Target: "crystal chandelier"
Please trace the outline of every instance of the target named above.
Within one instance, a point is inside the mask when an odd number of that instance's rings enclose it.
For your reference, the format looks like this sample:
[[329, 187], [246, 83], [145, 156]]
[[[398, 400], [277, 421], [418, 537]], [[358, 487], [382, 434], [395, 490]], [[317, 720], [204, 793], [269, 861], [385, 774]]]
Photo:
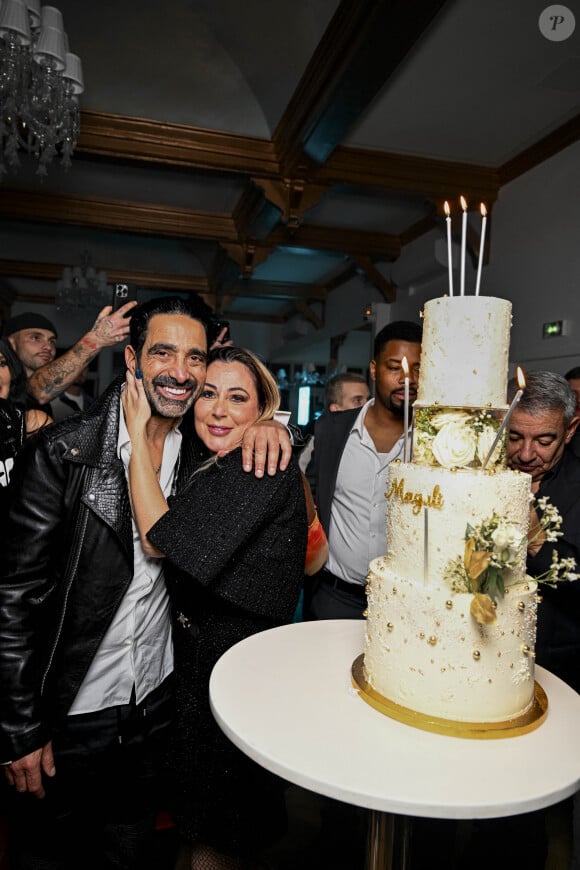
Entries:
[[79, 129], [79, 106], [78, 97], [84, 89], [80, 57], [68, 51], [68, 42], [61, 12], [53, 6], [40, 6], [40, 0], [0, 0], [0, 182], [9, 169], [16, 170], [20, 165], [18, 151], [23, 149], [38, 159], [37, 175], [44, 176], [55, 154], [60, 150], [63, 167], [69, 168]]
[[61, 279], [57, 283], [55, 303], [58, 310], [72, 312], [87, 310], [100, 310], [105, 306], [111, 304], [112, 288], [107, 283], [107, 273], [101, 270], [97, 272], [92, 264], [89, 253], [85, 251], [81, 258], [81, 266], [64, 267]]

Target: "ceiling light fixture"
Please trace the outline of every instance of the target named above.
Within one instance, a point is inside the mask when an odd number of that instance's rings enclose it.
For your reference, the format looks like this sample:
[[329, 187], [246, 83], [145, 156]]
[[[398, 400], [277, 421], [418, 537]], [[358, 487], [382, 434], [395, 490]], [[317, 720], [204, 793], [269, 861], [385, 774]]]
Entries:
[[97, 271], [92, 264], [89, 252], [85, 251], [81, 258], [81, 266], [64, 267], [61, 279], [57, 283], [55, 303], [58, 310], [63, 311], [75, 312], [81, 310], [101, 309], [105, 306], [111, 304], [113, 289], [107, 283], [107, 275], [105, 271]]
[[10, 168], [13, 172], [20, 167], [19, 151], [23, 149], [38, 159], [37, 175], [47, 176], [47, 168], [58, 150], [62, 156], [61, 163], [66, 169], [70, 166], [79, 130], [80, 118], [78, 97], [84, 90], [81, 62], [78, 56], [69, 52], [62, 14], [56, 7], [40, 5], [40, 0], [0, 0], [0, 181]]

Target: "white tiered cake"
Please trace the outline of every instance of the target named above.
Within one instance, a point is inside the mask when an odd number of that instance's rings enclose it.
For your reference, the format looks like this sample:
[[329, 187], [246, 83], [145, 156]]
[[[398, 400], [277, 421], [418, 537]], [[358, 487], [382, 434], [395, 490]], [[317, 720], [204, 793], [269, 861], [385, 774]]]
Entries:
[[530, 476], [505, 469], [505, 443], [502, 438], [488, 457], [507, 408], [505, 404], [511, 304], [492, 297], [463, 296], [432, 300], [425, 305], [420, 383], [414, 413], [413, 462], [391, 464], [386, 480], [388, 553], [371, 564], [368, 580], [368, 612], [363, 674], [368, 687], [396, 709], [459, 723], [508, 723], [527, 713], [534, 701], [534, 650], [536, 618], [536, 583], [524, 575], [530, 503]]

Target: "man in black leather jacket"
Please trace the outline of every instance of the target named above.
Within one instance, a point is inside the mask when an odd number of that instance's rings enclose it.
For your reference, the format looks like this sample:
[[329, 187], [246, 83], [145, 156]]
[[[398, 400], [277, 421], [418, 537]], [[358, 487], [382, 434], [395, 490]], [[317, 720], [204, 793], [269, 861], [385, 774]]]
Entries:
[[[68, 419], [48, 429], [24, 449], [16, 469], [14, 491], [7, 532], [8, 543], [0, 569], [0, 760], [14, 789], [13, 838], [20, 869], [61, 868], [94, 861], [95, 867], [131, 868], [141, 866], [158, 799], [158, 767], [172, 717], [171, 654], [167, 598], [158, 561], [145, 559], [133, 529], [126, 477], [130, 445], [120, 407], [121, 377], [99, 398], [85, 415]], [[203, 457], [203, 450], [192, 431], [180, 434], [176, 426], [202, 390], [205, 375], [206, 333], [202, 313], [185, 300], [168, 297], [147, 302], [134, 311], [125, 357], [128, 368], [141, 375], [153, 412], [147, 438], [153, 464], [168, 495], [178, 489]], [[281, 446], [284, 466], [291, 450], [285, 430], [273, 423], [244, 438], [244, 464], [253, 448], [255, 474], [263, 473], [265, 454], [278, 457]]]

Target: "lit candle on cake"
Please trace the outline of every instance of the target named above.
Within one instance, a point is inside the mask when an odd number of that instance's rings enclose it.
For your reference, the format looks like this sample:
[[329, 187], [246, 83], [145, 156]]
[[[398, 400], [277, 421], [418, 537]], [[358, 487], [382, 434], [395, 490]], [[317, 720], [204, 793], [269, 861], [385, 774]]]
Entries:
[[424, 509], [424, 566], [423, 571], [424, 585], [428, 585], [429, 562], [428, 561], [428, 509], [426, 506]]
[[444, 211], [446, 216], [447, 236], [448, 264], [448, 268], [449, 294], [451, 298], [453, 295], [453, 280], [452, 257], [452, 234], [450, 210], [449, 202], [445, 201], [444, 206]]
[[525, 377], [521, 368], [518, 365], [516, 373], [516, 378], [519, 388], [515, 395], [498, 431], [493, 443], [483, 463], [482, 468], [485, 469], [493, 454], [501, 438], [506, 430], [512, 415], [523, 394], [526, 384]]
[[463, 296], [465, 291], [465, 271], [466, 249], [467, 221], [467, 200], [461, 195], [460, 200], [462, 211], [462, 229], [461, 252], [460, 292], [461, 296]]
[[408, 439], [409, 405], [409, 366], [406, 356], [403, 356], [401, 364], [404, 375], [404, 461], [405, 463], [409, 461], [409, 443]]
[[487, 220], [487, 212], [485, 204], [481, 203], [480, 208], [482, 219], [478, 265], [476, 282], [475, 295], [479, 295], [484, 252], [485, 236]]

